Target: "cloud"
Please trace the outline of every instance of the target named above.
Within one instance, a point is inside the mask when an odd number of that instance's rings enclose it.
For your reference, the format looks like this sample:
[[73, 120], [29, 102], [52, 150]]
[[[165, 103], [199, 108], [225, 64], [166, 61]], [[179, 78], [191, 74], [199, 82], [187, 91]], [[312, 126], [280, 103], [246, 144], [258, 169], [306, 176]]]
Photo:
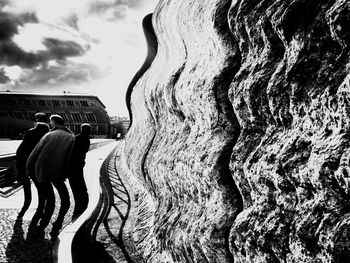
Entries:
[[83, 83], [89, 81], [93, 78], [95, 79], [98, 78], [101, 73], [97, 67], [93, 65], [85, 64], [78, 64], [67, 61], [58, 61], [52, 60], [47, 63], [43, 63], [43, 64], [36, 68], [23, 70], [19, 79], [21, 85], [26, 87], [27, 86], [46, 86], [47, 88], [68, 85], [66, 84]]
[[95, 0], [90, 2], [88, 9], [89, 14], [98, 15], [104, 17], [109, 21], [122, 20], [128, 17], [130, 10], [139, 9], [145, 9], [151, 2], [155, 2], [155, 0], [149, 1], [151, 0]]
[[[32, 42], [31, 38], [36, 38], [34, 29], [37, 29], [32, 26], [32, 36], [29, 31], [22, 41], [19, 34], [29, 25], [33, 25], [38, 22], [38, 21], [34, 13], [24, 13], [17, 15], [7, 12], [0, 11], [0, 63], [9, 66], [17, 65], [21, 67], [29, 68], [38, 66], [39, 64], [53, 59], [57, 59], [61, 60], [69, 57], [80, 56], [84, 55], [88, 46], [83, 47], [81, 44], [71, 40], [63, 40], [50, 37], [43, 37], [42, 35], [34, 45], [42, 44], [45, 49], [34, 52], [29, 52], [25, 50], [25, 47], [21, 47], [20, 45], [24, 46]], [[70, 33], [65, 32], [66, 36]], [[21, 32], [19, 30], [20, 27]]]
[[18, 45], [11, 41], [4, 41], [0, 42], [0, 63], [10, 66], [17, 65], [22, 67], [29, 68], [37, 66], [41, 63], [54, 59], [62, 60], [73, 56], [80, 56], [85, 53], [84, 49], [78, 44], [71, 41], [62, 41], [55, 39], [45, 39], [44, 44], [48, 49], [45, 51], [40, 51], [36, 53], [30, 52], [26, 52], [18, 46]]
[[79, 18], [77, 14], [72, 14], [68, 15], [65, 19], [64, 17], [64, 21], [68, 24], [67, 25], [75, 29], [76, 30], [78, 30], [78, 24]]
[[11, 13], [4, 12], [0, 11], [0, 63], [5, 64], [10, 66], [14, 65], [18, 65], [26, 67], [30, 67], [37, 64], [41, 62], [42, 58], [41, 54], [36, 55], [32, 53], [28, 53], [22, 50], [17, 44], [12, 41], [13, 36], [15, 36], [18, 32], [18, 27], [28, 22], [35, 22], [37, 17], [32, 13], [23, 13], [18, 16]]
[[26, 23], [33, 23], [38, 21], [37, 18], [34, 13], [31, 12], [27, 13], [23, 13], [19, 15], [16, 15], [11, 13], [0, 11], [0, 41], [8, 40], [12, 38], [14, 35], [18, 33], [18, 26], [22, 25]]
[[2, 12], [0, 12], [0, 41], [5, 41], [11, 39], [13, 35], [17, 34], [18, 32], [17, 26], [18, 26], [20, 21], [15, 17], [14, 17], [9, 14]]
[[52, 84], [56, 84], [63, 83], [67, 84], [68, 82], [72, 83], [70, 82], [76, 83], [89, 81], [91, 79], [90, 72], [88, 69], [73, 69], [73, 70], [63, 73], [65, 74], [59, 75], [59, 76], [49, 80], [49, 83]]
[[28, 53], [24, 51], [17, 45], [14, 42], [10, 41], [2, 41], [4, 42], [0, 42], [0, 63], [3, 64], [10, 66], [17, 65], [23, 67], [31, 67], [35, 66], [44, 61], [45, 61], [45, 57], [46, 57], [44, 53], [35, 54], [33, 53]]
[[4, 68], [0, 68], [0, 83], [5, 83], [10, 82], [10, 78], [7, 76], [5, 71]]
[[56, 39], [50, 38], [45, 38], [43, 42], [43, 43], [47, 48], [47, 53], [51, 55], [50, 59], [64, 59], [67, 57], [82, 56], [85, 52], [85, 51], [82, 46], [81, 46], [75, 42], [71, 41], [64, 41]]

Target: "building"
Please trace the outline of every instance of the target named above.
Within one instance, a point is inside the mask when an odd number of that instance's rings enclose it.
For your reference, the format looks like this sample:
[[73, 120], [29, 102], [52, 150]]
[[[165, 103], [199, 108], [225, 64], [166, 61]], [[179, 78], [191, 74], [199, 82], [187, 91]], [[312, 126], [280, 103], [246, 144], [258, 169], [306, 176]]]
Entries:
[[25, 130], [34, 126], [35, 118], [35, 113], [40, 112], [44, 112], [50, 116], [52, 114], [58, 114], [63, 117], [68, 127], [75, 133], [79, 133], [81, 123], [89, 123], [92, 128], [92, 137], [99, 138], [109, 137], [110, 133], [110, 119], [105, 109], [105, 105], [101, 102], [97, 96], [85, 94], [73, 94], [66, 92], [59, 94], [52, 94], [24, 93], [8, 91], [0, 91], [0, 138], [21, 138]]
[[123, 117], [114, 116], [110, 117], [110, 126], [111, 124], [110, 133], [112, 138], [123, 138], [129, 129], [130, 123], [129, 119], [127, 117]]

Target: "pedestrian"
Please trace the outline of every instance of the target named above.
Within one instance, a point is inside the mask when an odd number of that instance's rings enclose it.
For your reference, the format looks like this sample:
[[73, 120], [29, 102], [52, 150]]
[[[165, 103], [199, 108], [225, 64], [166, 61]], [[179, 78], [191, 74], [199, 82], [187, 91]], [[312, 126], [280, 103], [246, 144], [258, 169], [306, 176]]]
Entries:
[[26, 171], [26, 163], [29, 156], [32, 151], [37, 144], [40, 140], [49, 130], [48, 119], [45, 113], [38, 112], [35, 115], [36, 122], [35, 127], [28, 130], [26, 132], [23, 139], [16, 152], [16, 166], [19, 179], [22, 183], [24, 195], [24, 203], [17, 217], [22, 218], [29, 207], [32, 199], [31, 186], [31, 182], [29, 177]]
[[90, 145], [90, 141], [91, 125], [85, 123], [80, 126], [81, 133], [75, 136], [71, 157], [70, 161], [71, 160], [69, 180], [75, 203], [72, 219], [75, 219], [84, 212], [88, 205], [88, 201], [89, 199], [86, 184], [84, 178], [84, 174], [83, 170], [85, 163], [86, 154], [89, 150]]
[[[65, 180], [68, 174], [68, 164], [74, 140], [74, 135], [68, 128], [64, 126], [64, 121], [62, 117], [58, 115], [50, 115], [50, 123], [52, 128], [39, 142], [30, 155], [27, 162], [27, 169], [28, 173], [35, 177], [35, 181], [37, 185], [39, 198], [43, 201], [43, 205], [39, 204], [36, 213], [40, 218], [39, 226], [36, 227], [36, 235], [43, 236], [52, 216], [55, 206], [55, 197], [52, 185], [57, 189], [60, 199], [60, 206], [59, 213], [56, 220], [52, 225], [52, 229], [50, 233], [51, 237], [56, 238], [62, 226], [64, 218], [70, 206], [69, 193], [65, 184]], [[36, 219], [34, 214], [33, 220]]]

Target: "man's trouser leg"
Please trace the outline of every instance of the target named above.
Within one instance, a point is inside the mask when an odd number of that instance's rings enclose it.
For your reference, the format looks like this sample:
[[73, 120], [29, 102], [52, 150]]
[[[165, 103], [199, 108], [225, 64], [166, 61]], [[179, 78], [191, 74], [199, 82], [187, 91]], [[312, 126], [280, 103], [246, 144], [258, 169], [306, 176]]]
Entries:
[[24, 193], [24, 202], [20, 212], [19, 212], [18, 216], [19, 218], [23, 217], [23, 216], [28, 209], [30, 205], [32, 199], [31, 186], [30, 179], [28, 175], [26, 174], [26, 170], [25, 165], [21, 163], [17, 163], [17, 170], [19, 177], [19, 178], [22, 182], [22, 185]]
[[59, 212], [56, 220], [53, 224], [53, 227], [51, 233], [50, 233], [52, 237], [54, 237], [58, 235], [60, 229], [61, 229], [64, 219], [65, 216], [69, 209], [70, 205], [69, 193], [64, 181], [55, 180], [53, 183], [54, 186], [57, 190], [61, 200]]
[[54, 211], [55, 205], [55, 196], [52, 185], [49, 181], [45, 183], [38, 183], [39, 186], [38, 191], [40, 192], [39, 197], [40, 195], [44, 202], [44, 208], [42, 216], [40, 222], [39, 227], [43, 229], [45, 229], [48, 225], [50, 221]]
[[78, 216], [84, 212], [88, 205], [88, 201], [89, 197], [88, 196], [86, 184], [83, 175], [83, 168], [79, 169], [74, 170], [74, 174], [70, 175], [69, 181], [73, 195], [75, 203], [75, 205], [73, 215], [73, 219], [77, 218]]

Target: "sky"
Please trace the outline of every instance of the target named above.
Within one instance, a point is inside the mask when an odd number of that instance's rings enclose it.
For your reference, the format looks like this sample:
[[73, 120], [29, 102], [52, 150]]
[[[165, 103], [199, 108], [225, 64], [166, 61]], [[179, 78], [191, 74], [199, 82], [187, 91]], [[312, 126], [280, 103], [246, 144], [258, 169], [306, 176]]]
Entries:
[[125, 100], [125, 94], [128, 86], [133, 76], [142, 65], [147, 53], [145, 40], [142, 28], [142, 18], [154, 10], [159, 0], [0, 0], [0, 91], [8, 90], [22, 92], [59, 93], [64, 91], [74, 93], [85, 93], [97, 95], [105, 105], [109, 116], [128, 116]]

